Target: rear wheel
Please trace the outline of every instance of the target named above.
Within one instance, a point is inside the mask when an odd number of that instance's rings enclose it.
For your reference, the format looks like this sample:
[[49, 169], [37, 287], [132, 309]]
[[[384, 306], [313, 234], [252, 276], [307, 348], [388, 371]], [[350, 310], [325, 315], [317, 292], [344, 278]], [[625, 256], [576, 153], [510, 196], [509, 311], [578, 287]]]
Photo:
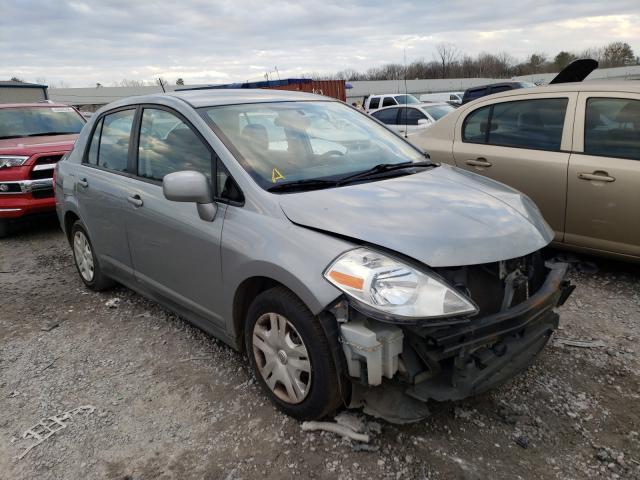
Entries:
[[249, 360], [260, 383], [271, 400], [279, 409], [298, 419], [318, 419], [333, 412], [340, 406], [339, 381], [326, 336], [319, 321], [293, 293], [282, 287], [277, 287], [266, 291], [257, 296], [249, 309], [245, 327], [245, 343]]
[[71, 242], [75, 264], [81, 279], [86, 286], [93, 290], [100, 291], [113, 286], [115, 282], [103, 274], [85, 228], [81, 221], [77, 220], [73, 225], [71, 231]]

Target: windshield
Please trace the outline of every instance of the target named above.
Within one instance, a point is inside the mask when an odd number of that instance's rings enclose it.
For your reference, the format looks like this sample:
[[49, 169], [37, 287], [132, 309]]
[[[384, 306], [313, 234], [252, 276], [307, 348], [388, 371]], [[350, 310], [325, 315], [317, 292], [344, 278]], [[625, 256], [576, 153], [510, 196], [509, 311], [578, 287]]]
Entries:
[[393, 164], [422, 161], [424, 157], [420, 152], [372, 119], [339, 102], [287, 102], [246, 104], [227, 106], [208, 107], [200, 109], [203, 116], [238, 159], [242, 166], [262, 188], [266, 189], [279, 183], [315, 179], [337, 179], [369, 169], [380, 164]]
[[72, 134], [79, 133], [85, 123], [84, 119], [71, 107], [39, 107], [32, 107], [6, 108], [0, 109], [0, 139], [7, 138], [15, 138], [33, 136], [68, 134]]
[[455, 108], [449, 105], [438, 105], [436, 106], [432, 106], [422, 107], [422, 109], [430, 115], [434, 120], [438, 120], [450, 112], [455, 110]]
[[421, 102], [417, 99], [417, 98], [412, 95], [398, 95], [394, 97], [398, 103], [399, 104], [417, 104]]

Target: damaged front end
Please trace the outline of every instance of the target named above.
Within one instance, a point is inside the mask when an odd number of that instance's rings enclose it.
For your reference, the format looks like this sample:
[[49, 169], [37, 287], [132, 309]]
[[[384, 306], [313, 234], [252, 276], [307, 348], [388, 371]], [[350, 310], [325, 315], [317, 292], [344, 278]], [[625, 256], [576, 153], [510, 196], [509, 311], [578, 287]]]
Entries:
[[346, 369], [353, 385], [351, 407], [365, 406], [365, 411], [397, 423], [416, 420], [426, 415], [424, 403], [430, 400], [458, 400], [481, 393], [504, 382], [529, 366], [558, 326], [559, 315], [553, 310], [564, 303], [575, 287], [566, 280], [567, 263], [546, 264], [537, 252], [517, 259], [480, 265], [433, 269], [434, 273], [447, 285], [474, 304], [475, 313], [408, 320], [402, 316], [399, 322], [389, 315], [376, 315], [359, 301], [348, 294], [332, 309], [339, 325], [339, 337], [345, 357]]

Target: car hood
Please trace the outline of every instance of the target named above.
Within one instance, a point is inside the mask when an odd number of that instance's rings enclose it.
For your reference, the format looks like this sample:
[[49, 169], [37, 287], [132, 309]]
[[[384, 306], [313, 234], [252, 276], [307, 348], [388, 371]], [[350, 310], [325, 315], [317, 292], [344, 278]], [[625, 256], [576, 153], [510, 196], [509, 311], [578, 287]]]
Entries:
[[0, 139], [0, 154], [31, 155], [31, 154], [47, 152], [65, 152], [70, 150], [73, 146], [79, 134], [66, 134], [64, 135], [36, 136], [32, 137], [26, 137], [7, 139]]
[[279, 200], [282, 210], [293, 223], [377, 245], [404, 254], [432, 267], [471, 265], [493, 262], [523, 256], [546, 246], [553, 239], [553, 232], [543, 219], [538, 209], [528, 197], [502, 184], [469, 172], [443, 165], [434, 169], [410, 175], [384, 180], [329, 189], [281, 195]]

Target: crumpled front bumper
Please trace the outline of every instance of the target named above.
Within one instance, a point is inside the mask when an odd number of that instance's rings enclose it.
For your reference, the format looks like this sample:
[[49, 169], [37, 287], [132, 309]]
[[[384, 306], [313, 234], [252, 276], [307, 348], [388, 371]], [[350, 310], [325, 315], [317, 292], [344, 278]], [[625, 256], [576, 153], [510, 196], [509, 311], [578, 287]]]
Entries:
[[456, 400], [479, 394], [504, 382], [529, 366], [548, 341], [553, 331], [558, 327], [559, 317], [554, 308], [563, 304], [575, 288], [565, 277], [569, 265], [562, 263], [552, 265], [542, 286], [527, 300], [502, 312], [475, 319], [470, 323], [454, 325], [446, 328], [410, 327], [404, 329], [405, 343], [402, 356], [407, 369], [406, 375], [410, 384], [407, 394], [421, 401], [434, 400]]
[[559, 322], [559, 316], [553, 309], [563, 304], [575, 288], [565, 278], [568, 266], [562, 262], [551, 265], [539, 265], [545, 270], [533, 295], [510, 308], [480, 317], [453, 318], [448, 322], [425, 322], [418, 325], [396, 325], [373, 320], [338, 303], [333, 313], [339, 322], [339, 342], [344, 353], [344, 373], [351, 379], [352, 391], [351, 407], [366, 407], [364, 411], [397, 423], [417, 420], [425, 416], [425, 402], [432, 400], [442, 401], [458, 400], [481, 393], [513, 377], [530, 365], [548, 341]]

